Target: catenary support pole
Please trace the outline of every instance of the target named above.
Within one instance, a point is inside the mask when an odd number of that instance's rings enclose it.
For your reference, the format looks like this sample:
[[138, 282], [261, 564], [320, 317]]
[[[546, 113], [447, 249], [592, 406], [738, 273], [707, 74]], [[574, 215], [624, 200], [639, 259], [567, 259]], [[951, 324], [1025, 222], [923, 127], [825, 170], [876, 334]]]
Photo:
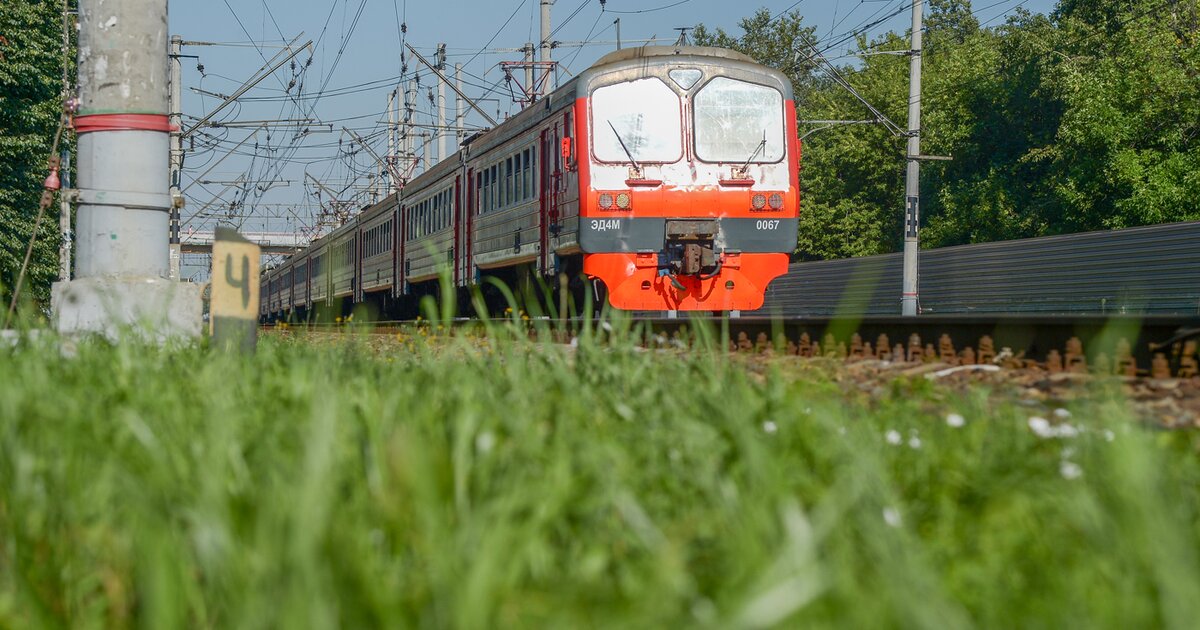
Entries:
[[130, 328], [157, 338], [198, 336], [200, 329], [200, 287], [168, 280], [169, 266], [170, 171], [167, 0], [79, 0], [78, 111], [74, 121], [78, 137], [75, 280], [54, 284], [51, 300], [57, 329], [65, 333], [100, 333], [114, 339]]
[[[70, 160], [70, 151], [64, 146], [60, 154], [60, 164], [63, 193], [59, 194], [60, 214], [59, 281], [69, 281], [71, 277], [72, 238], [71, 227], [71, 206], [69, 196], [66, 192], [72, 185], [70, 178], [71, 169]], [[68, 53], [70, 46], [70, 34], [73, 23], [68, 0], [62, 0], [62, 97], [65, 102], [71, 95], [70, 74], [70, 62]]]
[[460, 149], [465, 138], [465, 132], [463, 128], [465, 109], [464, 99], [459, 95], [463, 92], [462, 69], [462, 63], [455, 63], [455, 121], [454, 123], [455, 127], [456, 149]]
[[[395, 170], [400, 170], [395, 168], [397, 164], [396, 153], [396, 118], [397, 94], [399, 87], [390, 92], [388, 96], [388, 150], [386, 158], [390, 166], [389, 173]], [[389, 186], [388, 193], [391, 194], [397, 191], [400, 183], [397, 179], [389, 175]]]
[[443, 74], [437, 85], [437, 115], [436, 144], [437, 154], [434, 164], [447, 158], [446, 143], [447, 136], [446, 131], [446, 109], [445, 86], [448, 80], [444, 77], [445, 63], [445, 43], [438, 44], [437, 67]]
[[912, 0], [912, 26], [910, 60], [910, 87], [908, 117], [908, 132], [906, 176], [906, 203], [905, 207], [902, 293], [902, 316], [916, 316], [919, 309], [919, 237], [920, 195], [919, 184], [920, 160], [921, 98], [922, 18], [923, 0]]
[[536, 95], [534, 88], [534, 63], [533, 65], [535, 45], [528, 41], [523, 51], [524, 69], [524, 81], [523, 88], [525, 92], [524, 99], [527, 105]]
[[410, 79], [404, 93], [404, 101], [402, 119], [402, 129], [401, 134], [404, 158], [403, 168], [400, 170], [411, 179], [417, 175], [417, 166], [415, 154], [416, 147], [413, 136], [412, 118], [417, 89], [414, 80]]
[[169, 279], [180, 280], [181, 251], [180, 232], [180, 215], [183, 198], [180, 192], [183, 160], [182, 141], [181, 143], [182, 101], [181, 70], [182, 38], [175, 34], [170, 41], [170, 53], [168, 61], [170, 70], [170, 89], [169, 118], [171, 127], [170, 136], [170, 171], [169, 175], [171, 204], [169, 227]]
[[551, 36], [551, 10], [554, 0], [540, 0], [540, 37], [538, 49], [538, 61], [549, 61], [551, 58], [551, 42], [549, 41]]
[[[551, 25], [551, 10], [554, 0], [540, 0], [540, 40], [538, 52], [538, 62], [549, 62], [552, 58]], [[539, 87], [535, 94], [538, 98], [542, 97], [548, 90], [552, 90], [554, 86], [550, 85], [553, 72], [548, 66], [538, 70], [548, 74], [538, 83]]]
[[[60, 222], [59, 226], [61, 239], [59, 251], [59, 280], [64, 282], [70, 280], [71, 276], [72, 249], [71, 208], [70, 197], [66, 194], [59, 194], [60, 210]], [[62, 190], [69, 190], [73, 184], [70, 179], [71, 167], [69, 150], [64, 148], [61, 152], [60, 159], [60, 171], [62, 175]]]

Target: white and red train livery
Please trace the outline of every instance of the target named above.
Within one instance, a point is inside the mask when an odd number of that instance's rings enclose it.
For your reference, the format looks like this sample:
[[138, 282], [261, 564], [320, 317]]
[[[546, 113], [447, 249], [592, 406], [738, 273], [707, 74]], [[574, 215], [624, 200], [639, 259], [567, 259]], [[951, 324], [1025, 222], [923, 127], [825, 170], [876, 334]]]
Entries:
[[263, 278], [263, 317], [303, 316], [318, 307], [373, 302], [385, 307], [433, 290], [443, 272], [459, 287], [466, 287], [489, 275], [580, 273], [602, 282], [613, 307], [635, 310], [751, 310], [761, 307], [767, 284], [785, 272], [798, 235], [800, 147], [791, 85], [785, 75], [730, 50], [699, 47], [638, 47], [611, 53], [558, 89], [496, 127], [468, 138], [460, 150], [271, 271]]

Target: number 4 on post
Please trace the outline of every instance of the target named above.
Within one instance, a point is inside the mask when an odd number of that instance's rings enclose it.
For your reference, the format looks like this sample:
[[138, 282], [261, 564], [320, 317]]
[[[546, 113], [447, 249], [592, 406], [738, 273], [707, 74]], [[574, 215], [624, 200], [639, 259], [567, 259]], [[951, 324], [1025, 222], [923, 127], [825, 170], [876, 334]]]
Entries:
[[239, 349], [244, 352], [253, 352], [256, 347], [260, 297], [260, 247], [241, 236], [235, 229], [217, 226], [213, 245], [210, 314], [210, 328], [213, 346], [224, 349]]

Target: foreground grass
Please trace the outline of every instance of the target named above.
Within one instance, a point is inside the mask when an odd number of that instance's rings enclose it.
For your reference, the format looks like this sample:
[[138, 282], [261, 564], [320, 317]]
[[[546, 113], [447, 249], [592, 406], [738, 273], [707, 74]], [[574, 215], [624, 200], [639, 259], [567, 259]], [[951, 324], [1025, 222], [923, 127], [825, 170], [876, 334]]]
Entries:
[[205, 352], [85, 345], [69, 360], [44, 345], [0, 351], [0, 626], [7, 627], [693, 627], [831, 626], [852, 627], [1190, 627], [1200, 615], [1200, 470], [1195, 433], [1153, 433], [1132, 425], [1117, 394], [1102, 389], [1070, 411], [1077, 437], [1040, 437], [1029, 429], [1030, 412], [979, 389], [961, 395], [918, 381], [895, 383], [882, 399], [848, 395], [821, 373], [777, 364], [756, 371], [721, 354], [676, 355], [638, 351], [620, 342], [571, 350], [512, 341], [481, 351], [476, 340], [416, 346], [416, 350], [366, 352], [362, 341], [318, 346], [273, 339], [251, 360]]

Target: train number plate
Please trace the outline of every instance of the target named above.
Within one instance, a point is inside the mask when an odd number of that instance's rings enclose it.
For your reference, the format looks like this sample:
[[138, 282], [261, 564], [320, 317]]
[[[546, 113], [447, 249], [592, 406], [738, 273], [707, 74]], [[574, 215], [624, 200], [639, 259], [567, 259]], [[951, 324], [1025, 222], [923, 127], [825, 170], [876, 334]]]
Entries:
[[756, 230], [778, 230], [782, 222], [780, 220], [756, 220]]
[[592, 219], [589, 223], [590, 229], [594, 231], [619, 231], [622, 227], [622, 221], [618, 219]]

